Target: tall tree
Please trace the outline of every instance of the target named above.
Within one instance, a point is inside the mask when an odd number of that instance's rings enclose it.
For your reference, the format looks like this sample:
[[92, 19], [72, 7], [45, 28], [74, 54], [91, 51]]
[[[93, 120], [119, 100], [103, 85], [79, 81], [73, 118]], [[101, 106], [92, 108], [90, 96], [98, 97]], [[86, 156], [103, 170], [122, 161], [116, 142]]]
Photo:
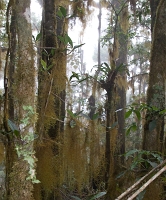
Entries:
[[[166, 18], [165, 17], [164, 10], [166, 5], [165, 1], [161, 0], [160, 1], [157, 10], [154, 28], [153, 34], [153, 38], [151, 50], [150, 68], [149, 81], [149, 85], [147, 93], [147, 104], [152, 107], [156, 108], [155, 107], [159, 110], [161, 110], [165, 109], [165, 72], [166, 74], [165, 68], [165, 64], [164, 64], [166, 59], [165, 55], [165, 51], [163, 47], [163, 42], [165, 42], [165, 32], [166, 28], [165, 23]], [[146, 121], [144, 129], [143, 148], [143, 149], [162, 152], [163, 148], [164, 136], [164, 117], [160, 116], [160, 113], [159, 115], [154, 117], [153, 113], [148, 112], [146, 117]], [[153, 128], [151, 128], [151, 125], [154, 125]]]
[[[42, 27], [41, 32], [42, 36], [40, 49], [41, 55], [41, 65], [39, 66], [38, 83], [38, 114], [37, 132], [39, 136], [36, 146], [36, 153], [38, 160], [37, 170], [38, 178], [41, 182], [41, 184], [36, 186], [34, 194], [36, 199], [61, 199], [60, 191], [60, 187], [62, 182], [62, 174], [60, 170], [62, 169], [61, 149], [63, 137], [64, 124], [65, 110], [65, 96], [66, 74], [66, 45], [67, 45], [65, 37], [67, 37], [67, 21], [65, 17], [65, 11], [60, 9], [67, 9], [68, 1], [50, 0], [44, 0], [43, 3]], [[61, 14], [57, 15], [59, 11]]]
[[[32, 192], [33, 191], [32, 174], [30, 175], [32, 169], [28, 162], [25, 152], [28, 151], [32, 157], [33, 151], [33, 143], [28, 138], [33, 137], [31, 133], [34, 125], [34, 116], [35, 94], [35, 77], [34, 54], [33, 46], [32, 41], [32, 35], [30, 13], [30, 0], [26, 1], [19, 1], [17, 0], [14, 2], [9, 1], [7, 12], [7, 32], [9, 36], [9, 46], [7, 54], [4, 77], [5, 98], [4, 105], [4, 125], [6, 132], [14, 131], [14, 134], [7, 134], [7, 157], [6, 161], [7, 169], [7, 199], [33, 199]], [[18, 153], [18, 157], [9, 155], [13, 150], [14, 152], [13, 143]], [[12, 91], [10, 94], [10, 101], [8, 98], [8, 78], [10, 78], [10, 90]], [[10, 10], [12, 10], [11, 29], [9, 29], [9, 16]], [[10, 65], [8, 65], [8, 58], [10, 52]], [[20, 132], [18, 129], [15, 124], [17, 124], [20, 128]], [[9, 107], [8, 102], [12, 104]], [[17, 176], [17, 180], [13, 178]], [[27, 112], [32, 111], [31, 114]], [[17, 45], [17, 51], [15, 50]], [[25, 122], [25, 118], [28, 120]]]
[[[125, 120], [124, 118], [126, 102], [126, 93], [125, 89], [126, 83], [126, 77], [127, 51], [127, 44], [128, 38], [127, 40], [128, 20], [128, 8], [127, 1], [123, 0], [121, 1], [112, 1], [112, 6], [116, 16], [115, 20], [116, 18], [114, 33], [114, 52], [111, 52], [111, 62], [114, 62], [116, 66], [115, 73], [117, 81], [116, 83], [115, 79], [112, 84], [116, 84], [116, 89], [110, 88], [108, 92], [112, 95], [112, 105], [108, 106], [112, 108], [112, 114], [110, 118], [112, 122], [111, 126], [117, 122], [118, 120], [118, 132], [115, 131], [108, 133], [115, 136], [108, 136], [111, 138], [111, 142], [110, 151], [112, 151], [110, 155], [110, 159], [109, 176], [107, 192], [106, 199], [113, 199], [117, 196], [116, 185], [117, 184], [116, 177], [120, 171], [122, 165], [124, 165], [124, 157], [122, 156], [125, 152]], [[115, 113], [116, 109], [119, 110], [116, 117]], [[118, 84], [118, 79], [120, 79], [122, 83]], [[118, 68], [122, 68], [118, 72]], [[118, 184], [121, 185], [120, 181]], [[114, 77], [114, 74], [111, 76]], [[109, 115], [107, 119], [109, 119]]]
[[[127, 83], [126, 76], [126, 70], [122, 70], [122, 71], [119, 76], [119, 77], [122, 81], [123, 85], [119, 85], [117, 88], [118, 97], [117, 106], [117, 110], [121, 109], [119, 110], [121, 111], [117, 112], [118, 124], [118, 158], [119, 156], [119, 155], [123, 155], [125, 152], [125, 117], [126, 97], [126, 81]], [[127, 35], [129, 23], [128, 20], [128, 5], [125, 3], [127, 2], [123, 0], [118, 3], [121, 5], [117, 5], [117, 9], [119, 10], [122, 9], [122, 10], [119, 17], [120, 19], [119, 25], [117, 32], [118, 30], [117, 36], [118, 34], [119, 50], [119, 56], [116, 65], [118, 66], [123, 65], [124, 67], [125, 68], [127, 64], [127, 60], [128, 48], [127, 49], [128, 43], [128, 37]], [[119, 166], [120, 165], [124, 164], [124, 158], [125, 157], [121, 156], [121, 161], [119, 162]]]
[[[13, 81], [13, 76], [15, 67], [16, 55], [16, 50], [17, 42], [16, 38], [17, 34], [16, 29], [16, 11], [14, 5], [12, 8], [11, 7], [10, 3], [7, 8], [7, 20], [6, 27], [8, 35], [9, 43], [9, 48], [7, 53], [6, 68], [4, 76], [4, 78], [8, 78], [9, 80], [9, 84], [12, 86], [14, 79]], [[8, 141], [6, 147], [6, 194], [9, 195], [10, 195], [10, 186], [9, 188], [10, 182], [10, 174], [12, 170], [13, 163], [16, 155], [14, 149], [14, 141], [9, 137], [8, 136]], [[5, 103], [4, 107], [6, 107], [6, 115], [9, 115], [10, 119], [13, 120], [14, 120], [14, 100], [12, 96], [12, 91], [11, 89], [9, 93], [8, 90], [7, 86], [6, 84], [5, 99], [6, 103]], [[9, 13], [11, 8], [12, 10], [11, 13], [11, 24], [9, 24]], [[10, 56], [9, 67], [8, 64], [8, 56], [10, 52]], [[6, 126], [6, 131], [8, 131], [8, 126]], [[7, 124], [7, 117], [6, 119], [5, 118]], [[8, 103], [7, 100], [7, 99], [9, 99]], [[8, 104], [9, 102], [9, 106]]]
[[[160, 112], [160, 111], [165, 109], [165, 80], [166, 70], [165, 66], [166, 58], [166, 52], [164, 47], [163, 49], [163, 46], [166, 42], [166, 37], [165, 33], [166, 29], [166, 17], [165, 13], [166, 7], [166, 1], [162, 0], [160, 0], [157, 10], [156, 15], [153, 31], [153, 35], [151, 51], [150, 66], [149, 81], [149, 85], [147, 93], [147, 104], [152, 108], [150, 112], [149, 110], [146, 115], [146, 119], [144, 127], [143, 144], [143, 149], [145, 150], [152, 151], [156, 151], [162, 153], [164, 153], [165, 149], [164, 132], [164, 117]], [[152, 187], [149, 188], [149, 191], [154, 191], [154, 186], [156, 191], [157, 191], [157, 189], [156, 185], [158, 184], [152, 184]], [[159, 195], [154, 199], [160, 199]], [[159, 110], [156, 114], [155, 109]], [[150, 193], [147, 193], [147, 198], [149, 197], [148, 194]]]

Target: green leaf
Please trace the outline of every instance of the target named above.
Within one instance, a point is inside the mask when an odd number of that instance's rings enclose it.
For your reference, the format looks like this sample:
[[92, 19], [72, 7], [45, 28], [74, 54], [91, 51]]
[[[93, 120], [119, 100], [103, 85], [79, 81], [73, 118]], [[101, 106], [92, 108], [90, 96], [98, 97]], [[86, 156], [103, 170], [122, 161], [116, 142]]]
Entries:
[[57, 17], [58, 15], [61, 19], [63, 16], [63, 15], [60, 9], [59, 9], [56, 14], [57, 14]]
[[57, 36], [59, 40], [63, 43], [65, 43], [64, 37], [60, 36]]
[[20, 136], [20, 131], [16, 130], [13, 131], [13, 132], [16, 137], [19, 138]]
[[129, 127], [126, 132], [126, 136], [128, 136], [131, 130], [131, 128]]
[[82, 43], [84, 44], [76, 45], [74, 46], [73, 49], [74, 50], [84, 45], [86, 43]]
[[157, 153], [153, 153], [152, 151], [151, 156], [152, 154], [154, 158], [155, 158], [160, 162], [164, 161], [163, 160], [161, 156]]
[[106, 67], [106, 71], [109, 72], [111, 71], [109, 70], [111, 70], [109, 65], [105, 62], [103, 63]]
[[13, 132], [16, 131], [20, 132], [19, 131], [19, 129], [17, 125], [10, 120], [8, 118], [8, 125]]
[[34, 184], [36, 184], [40, 183], [40, 181], [36, 179], [34, 180], [32, 180], [33, 185]]
[[69, 37], [66, 33], [64, 36], [64, 43], [66, 46], [69, 42], [69, 38], [68, 40]]
[[166, 114], [166, 109], [163, 110], [158, 113], [162, 115], [165, 114]]
[[69, 43], [72, 48], [73, 48], [73, 43], [72, 39], [67, 35], [69, 34], [65, 34], [62, 38], [62, 36], [59, 36], [59, 39], [66, 45]]
[[126, 132], [126, 135], [129, 135], [130, 131], [134, 131], [133, 132], [137, 130], [137, 126], [135, 122], [131, 124], [128, 128]]
[[140, 24], [142, 20], [142, 12], [139, 12], [139, 17], [138, 15], [139, 19]]
[[95, 120], [99, 118], [99, 113], [95, 113], [92, 117], [92, 120]]
[[148, 160], [147, 161], [154, 169], [158, 164], [156, 162], [152, 162]]
[[150, 122], [149, 125], [149, 131], [153, 131], [156, 127], [157, 125], [156, 120], [154, 120]]
[[131, 128], [132, 131], [136, 131], [137, 130], [137, 126], [136, 123], [132, 123]]
[[73, 128], [76, 126], [76, 122], [73, 120], [71, 120], [70, 123], [70, 127]]
[[107, 71], [105, 67], [100, 67], [100, 70], [102, 73], [103, 71], [106, 76], [107, 72]]
[[47, 63], [43, 60], [41, 58], [41, 65], [43, 66], [44, 70], [47, 70]]
[[68, 114], [72, 117], [75, 118], [76, 116], [71, 110], [67, 110]]
[[90, 77], [85, 77], [87, 78], [84, 78], [78, 81], [80, 83], [88, 79]]
[[133, 110], [133, 111], [136, 115], [139, 121], [141, 119], [141, 115], [139, 111], [137, 110]]
[[125, 114], [125, 119], [128, 118], [129, 118], [133, 111], [133, 109], [128, 110]]
[[60, 10], [62, 14], [63, 17], [66, 17], [67, 16], [67, 12], [66, 8], [65, 8], [62, 6], [60, 6]]
[[128, 151], [125, 155], [127, 161], [128, 158], [129, 157], [134, 154], [140, 151], [136, 149], [135, 149]]
[[54, 56], [55, 54], [55, 49], [51, 49], [51, 55]]
[[79, 80], [79, 74], [72, 71], [72, 75], [70, 77], [69, 81], [73, 80], [71, 79], [73, 78], [77, 78], [75, 79]]
[[92, 196], [89, 200], [94, 200], [103, 196], [107, 193], [105, 192], [100, 192]]
[[49, 56], [48, 52], [44, 49], [42, 53], [43, 55], [48, 56]]
[[40, 39], [42, 35], [40, 32], [36, 37], [35, 41], [36, 39], [36, 41], [40, 40]]
[[75, 112], [75, 116], [79, 116], [79, 113], [80, 115], [83, 111], [84, 110], [80, 111], [76, 113]]
[[71, 38], [66, 34], [67, 44], [68, 42], [73, 49], [73, 42]]
[[53, 66], [53, 64], [52, 64], [47, 67], [47, 71], [51, 69]]
[[156, 106], [152, 106], [152, 110], [155, 111], [159, 111], [159, 110]]

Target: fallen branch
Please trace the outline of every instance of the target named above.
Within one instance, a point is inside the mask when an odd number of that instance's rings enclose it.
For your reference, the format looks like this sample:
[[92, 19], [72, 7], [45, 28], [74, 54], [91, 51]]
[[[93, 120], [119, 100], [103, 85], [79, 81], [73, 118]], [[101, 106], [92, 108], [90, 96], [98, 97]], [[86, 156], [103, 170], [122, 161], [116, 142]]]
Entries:
[[157, 169], [161, 167], [165, 164], [166, 164], [166, 160], [163, 161], [163, 162], [151, 170], [150, 172], [140, 179], [133, 185], [129, 188], [123, 193], [118, 197], [114, 200], [120, 200], [126, 196], [130, 193], [131, 193], [134, 188], [136, 187], [144, 180], [153, 172], [157, 170]]
[[140, 193], [144, 190], [145, 190], [146, 187], [151, 183], [160, 175], [165, 171], [166, 171], [166, 166], [165, 166], [159, 171], [151, 178], [139, 189], [130, 197], [126, 200], [132, 200]]

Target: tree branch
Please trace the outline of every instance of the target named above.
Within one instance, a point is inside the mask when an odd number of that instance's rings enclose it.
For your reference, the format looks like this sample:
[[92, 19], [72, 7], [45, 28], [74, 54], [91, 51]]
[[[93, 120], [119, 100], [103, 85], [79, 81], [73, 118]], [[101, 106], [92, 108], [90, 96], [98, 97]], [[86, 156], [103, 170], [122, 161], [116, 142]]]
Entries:
[[144, 180], [153, 172], [157, 170], [157, 169], [161, 167], [165, 164], [166, 164], [166, 160], [163, 161], [163, 162], [156, 167], [151, 170], [150, 172], [140, 179], [133, 185], [129, 188], [123, 193], [118, 197], [114, 200], [120, 200], [132, 192], [134, 188], [135, 188]]
[[132, 200], [140, 193], [144, 190], [145, 190], [146, 187], [151, 183], [160, 175], [165, 171], [166, 171], [166, 166], [165, 166], [159, 171], [151, 178], [139, 189], [130, 197], [129, 196], [128, 200]]

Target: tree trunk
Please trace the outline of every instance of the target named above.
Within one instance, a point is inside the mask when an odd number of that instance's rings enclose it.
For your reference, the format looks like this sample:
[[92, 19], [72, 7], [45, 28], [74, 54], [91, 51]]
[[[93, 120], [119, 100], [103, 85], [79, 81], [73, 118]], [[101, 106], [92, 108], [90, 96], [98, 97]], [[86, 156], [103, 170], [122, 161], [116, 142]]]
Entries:
[[[112, 107], [111, 116], [112, 124], [116, 123], [117, 120], [118, 122], [118, 131], [119, 132], [115, 133], [117, 131], [113, 129], [112, 131], [108, 130], [109, 136], [111, 140], [111, 146], [109, 147], [111, 151], [110, 158], [110, 164], [109, 170], [107, 166], [106, 170], [106, 174], [107, 172], [109, 177], [108, 183], [108, 187], [107, 190], [106, 199], [113, 200], [118, 195], [118, 191], [116, 190], [117, 184], [118, 184], [121, 188], [123, 184], [120, 179], [118, 180], [117, 181], [116, 177], [121, 171], [121, 166], [124, 165], [124, 157], [122, 156], [125, 152], [125, 120], [124, 118], [126, 102], [126, 90], [125, 92], [126, 79], [125, 70], [122, 70], [124, 71], [120, 73], [118, 72], [117, 80], [119, 77], [124, 80], [123, 81], [123, 85], [119, 85], [117, 84], [116, 88], [116, 92], [112, 93], [110, 89], [110, 91], [112, 94]], [[116, 37], [115, 37], [118, 42], [118, 49], [119, 47], [118, 58], [116, 64], [117, 69], [120, 65], [124, 65], [124, 69], [127, 62], [127, 40], [128, 18], [128, 7], [126, 7], [125, 1], [122, 0], [121, 2], [115, 2], [115, 4], [114, 4], [117, 17], [118, 17], [119, 21], [117, 21], [117, 26], [115, 31]], [[122, 110], [117, 112], [117, 116], [115, 116], [115, 111], [119, 109], [123, 109]], [[107, 121], [110, 117], [107, 113]], [[106, 142], [107, 146], [109, 145], [107, 139]], [[110, 125], [108, 126], [106, 127], [110, 127]]]
[[[166, 70], [165, 66], [166, 60], [166, 52], [164, 48], [163, 49], [163, 45], [166, 41], [166, 37], [165, 33], [166, 29], [166, 22], [165, 24], [166, 18], [165, 11], [166, 7], [166, 3], [164, 0], [160, 0], [160, 2], [157, 11], [154, 29], [153, 35], [153, 39], [151, 51], [150, 68], [149, 81], [149, 85], [147, 93], [147, 104], [152, 107], [156, 107], [160, 110], [166, 109], [165, 108], [165, 78]], [[146, 118], [144, 129], [143, 145], [143, 149], [153, 151], [163, 152], [164, 132], [164, 117], [163, 117], [159, 115], [157, 116], [152, 113], [154, 112], [148, 112]], [[153, 129], [150, 128], [150, 123], [154, 125]]]
[[[14, 81], [13, 77], [14, 73], [14, 69], [16, 64], [16, 48], [17, 42], [16, 38], [17, 34], [16, 29], [16, 11], [14, 7], [12, 7], [11, 17], [11, 21], [10, 28], [8, 22], [7, 23], [9, 34], [8, 32], [10, 38], [9, 39], [10, 43], [9, 44], [10, 58], [9, 65], [9, 69], [6, 69], [8, 73], [9, 85], [12, 86]], [[16, 153], [14, 148], [15, 148], [13, 139], [9, 136], [8, 135], [5, 148], [6, 154], [6, 181], [6, 195], [9, 196], [10, 196], [10, 173], [12, 172], [12, 168], [14, 161], [16, 158]], [[13, 98], [12, 89], [9, 91], [8, 107], [9, 107], [8, 114], [9, 117], [13, 122], [14, 118], [14, 102]], [[10, 8], [8, 4], [7, 14], [8, 18]], [[8, 131], [7, 129], [6, 131]]]
[[157, 8], [159, 4], [159, 0], [150, 0], [151, 14], [151, 27], [152, 39], [153, 37], [153, 31], [155, 23], [156, 17]]
[[[12, 120], [14, 124], [20, 125], [20, 134], [16, 139], [16, 135], [8, 135], [6, 160], [7, 180], [7, 199], [26, 199], [30, 200], [33, 199], [32, 190], [33, 192], [33, 187], [32, 178], [30, 173], [30, 167], [26, 160], [25, 152], [32, 156], [33, 148], [33, 142], [28, 140], [34, 125], [34, 114], [31, 115], [26, 124], [23, 122], [26, 117], [28, 112], [25, 108], [29, 107], [34, 110], [35, 98], [35, 77], [34, 56], [34, 52], [32, 42], [32, 35], [30, 13], [30, 0], [22, 1], [15, 0], [12, 5], [11, 29], [8, 34], [12, 33], [9, 37], [10, 64], [10, 69], [8, 69], [8, 65], [6, 65], [6, 71], [9, 70], [9, 74], [5, 73], [5, 89], [6, 85], [7, 78], [9, 78], [10, 85], [9, 102], [10, 103], [8, 113], [9, 114], [8, 118], [5, 118], [7, 125], [8, 119]], [[14, 150], [17, 146], [19, 157], [16, 157]], [[17, 39], [17, 52], [16, 49], [16, 37]], [[14, 66], [17, 68], [14, 71]], [[10, 7], [11, 6], [11, 2], [9, 2]], [[7, 107], [5, 104], [5, 110]]]
[[[146, 115], [144, 128], [143, 141], [143, 150], [154, 151], [164, 153], [165, 149], [164, 144], [165, 146], [164, 127], [164, 117], [158, 113], [153, 110], [153, 107], [158, 109], [159, 111], [165, 109], [165, 82], [166, 70], [165, 66], [166, 60], [166, 52], [164, 46], [166, 43], [166, 34], [165, 36], [166, 28], [166, 0], [160, 0], [157, 8], [153, 7], [152, 11], [152, 15], [155, 15], [154, 10], [157, 10], [155, 21], [152, 16], [152, 27], [154, 22], [152, 43], [151, 52], [150, 64], [149, 85], [147, 93], [147, 104], [152, 108], [152, 112], [148, 111]], [[148, 189], [145, 195], [145, 199], [149, 199], [153, 193], [154, 190], [156, 194], [159, 194], [158, 190], [159, 182], [157, 181], [156, 183], [152, 183]], [[154, 199], [161, 199], [161, 196], [157, 195], [159, 196]], [[152, 158], [148, 158], [149, 160]], [[161, 186], [159, 189], [161, 190]], [[151, 4], [152, 7], [152, 1]]]
[[45, 62], [48, 69], [43, 69], [41, 65], [39, 66], [38, 85], [38, 114], [37, 132], [39, 135], [39, 139], [36, 145], [36, 155], [38, 159], [37, 172], [37, 176], [41, 183], [40, 185], [36, 185], [35, 188], [34, 195], [36, 200], [41, 199], [47, 200], [56, 199], [61, 199], [60, 187], [63, 180], [63, 176], [61, 171], [62, 167], [61, 151], [63, 140], [64, 123], [65, 111], [65, 101], [66, 69], [66, 64], [65, 45], [58, 38], [58, 36], [65, 36], [67, 29], [67, 22], [65, 18], [61, 18], [57, 16], [57, 12], [60, 6], [67, 8], [68, 1], [63, 2], [56, 0], [44, 0], [43, 3], [42, 35], [41, 50], [41, 59]]
[[[118, 98], [117, 107], [117, 111], [118, 109], [122, 109], [121, 111], [117, 112], [118, 124], [118, 154], [117, 156], [123, 155], [125, 152], [125, 117], [126, 97], [126, 90], [125, 85], [127, 81], [126, 78], [126, 74], [125, 69], [120, 75], [122, 78], [124, 82], [124, 85], [120, 85], [117, 90]], [[124, 7], [120, 15], [120, 20], [118, 37], [119, 45], [119, 57], [117, 61], [117, 66], [124, 65], [124, 68], [126, 64], [127, 66], [127, 55], [128, 49], [127, 51], [128, 40], [127, 36], [128, 26], [128, 7], [126, 6]], [[119, 165], [123, 165], [124, 163], [124, 158], [125, 157], [121, 156], [121, 160], [119, 163]], [[124, 3], [124, 1], [122, 1], [122, 6]]]

